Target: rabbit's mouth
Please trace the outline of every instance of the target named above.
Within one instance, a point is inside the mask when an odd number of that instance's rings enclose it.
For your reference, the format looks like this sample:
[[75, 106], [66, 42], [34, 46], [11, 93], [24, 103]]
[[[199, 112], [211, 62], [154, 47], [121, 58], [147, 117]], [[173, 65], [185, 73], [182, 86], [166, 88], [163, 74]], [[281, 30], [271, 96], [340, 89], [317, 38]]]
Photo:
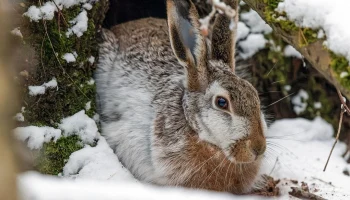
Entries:
[[255, 150], [251, 144], [251, 140], [247, 139], [243, 140], [241, 140], [231, 145], [230, 146], [227, 151], [224, 151], [225, 155], [226, 155], [227, 159], [234, 163], [241, 164], [245, 163], [245, 164], [258, 162], [262, 157], [263, 153], [263, 152]]

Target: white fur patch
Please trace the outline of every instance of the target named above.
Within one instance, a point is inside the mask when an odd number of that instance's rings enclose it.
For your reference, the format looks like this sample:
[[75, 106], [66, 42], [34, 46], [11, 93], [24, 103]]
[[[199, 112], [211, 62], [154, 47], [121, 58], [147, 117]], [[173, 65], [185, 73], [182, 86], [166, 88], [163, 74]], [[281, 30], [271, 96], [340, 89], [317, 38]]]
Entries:
[[[232, 144], [241, 139], [249, 134], [249, 122], [246, 118], [238, 116], [231, 112], [223, 113], [224, 111], [215, 108], [215, 105], [211, 105], [208, 109], [202, 110], [200, 114], [196, 115], [199, 122], [200, 131], [199, 134], [200, 139], [211, 143], [221, 148], [225, 151]], [[221, 96], [229, 98], [229, 92], [225, 89], [216, 81], [211, 84], [206, 93], [206, 100], [217, 96]], [[230, 117], [224, 117], [224, 115], [228, 115], [229, 113]]]

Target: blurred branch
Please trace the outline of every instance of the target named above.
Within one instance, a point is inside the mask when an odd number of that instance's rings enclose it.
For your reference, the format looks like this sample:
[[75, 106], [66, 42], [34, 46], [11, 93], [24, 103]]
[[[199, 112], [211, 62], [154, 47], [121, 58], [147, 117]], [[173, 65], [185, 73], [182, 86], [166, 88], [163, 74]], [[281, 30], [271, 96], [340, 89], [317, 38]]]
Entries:
[[17, 167], [16, 166], [16, 161], [14, 155], [14, 145], [11, 141], [10, 132], [12, 119], [8, 117], [11, 116], [14, 103], [14, 93], [9, 83], [10, 77], [7, 71], [11, 65], [10, 60], [4, 52], [11, 52], [16, 45], [13, 45], [8, 42], [8, 34], [10, 33], [9, 26], [10, 21], [8, 12], [11, 10], [7, 9], [9, 6], [6, 1], [5, 1], [0, 4], [0, 30], [2, 30], [0, 33], [0, 127], [1, 131], [0, 138], [0, 185], [0, 199], [16, 199], [17, 195], [16, 178]]

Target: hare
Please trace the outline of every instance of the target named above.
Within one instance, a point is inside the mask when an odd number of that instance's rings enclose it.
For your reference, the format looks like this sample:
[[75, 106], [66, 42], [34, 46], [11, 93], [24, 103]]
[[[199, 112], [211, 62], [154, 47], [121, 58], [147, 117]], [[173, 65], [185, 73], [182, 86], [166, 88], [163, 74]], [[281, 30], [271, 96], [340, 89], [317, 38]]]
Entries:
[[[235, 30], [229, 30], [230, 19], [223, 15], [218, 16], [214, 24], [211, 44], [200, 34], [198, 14], [194, 4], [189, 0], [166, 0], [168, 20], [149, 18], [129, 22], [112, 27], [111, 30], [103, 30], [99, 61], [95, 76], [97, 88], [97, 98], [101, 120], [102, 134], [125, 167], [138, 179], [145, 182], [161, 185], [179, 186], [237, 193], [249, 192], [256, 182], [263, 155], [266, 148], [266, 140], [264, 134], [266, 130], [266, 123], [260, 108], [260, 101], [256, 89], [248, 82], [235, 75]], [[238, 6], [237, 0], [228, 0], [227, 4], [234, 8]]]

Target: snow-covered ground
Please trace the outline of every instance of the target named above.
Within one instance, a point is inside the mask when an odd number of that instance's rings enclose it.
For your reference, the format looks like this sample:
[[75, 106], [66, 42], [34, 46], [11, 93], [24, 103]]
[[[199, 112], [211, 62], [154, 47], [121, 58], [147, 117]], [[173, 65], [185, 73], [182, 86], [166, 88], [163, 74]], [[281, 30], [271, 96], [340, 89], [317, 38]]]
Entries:
[[[84, 148], [72, 154], [59, 177], [55, 177], [29, 172], [19, 175], [18, 179], [19, 183], [18, 187], [21, 195], [22, 200], [36, 199], [40, 200], [55, 199], [160, 199], [168, 198], [179, 199], [232, 199], [234, 195], [187, 189], [158, 187], [142, 183], [133, 178], [129, 171], [124, 168], [103, 137], [96, 133], [97, 127], [93, 120], [88, 118], [82, 110], [73, 116], [63, 119], [61, 124], [62, 134], [78, 134], [86, 143]], [[321, 118], [317, 117], [312, 121], [300, 118], [279, 120], [272, 124], [267, 134], [268, 146], [262, 172], [282, 181], [278, 185], [282, 194], [278, 199], [286, 199], [291, 186], [300, 186], [302, 181], [308, 184], [311, 192], [328, 199], [350, 199], [350, 177], [343, 174], [344, 169], [350, 170], [350, 166], [341, 155], [345, 152], [346, 146], [343, 142], [338, 143], [334, 151], [326, 172], [322, 171], [334, 139], [333, 134], [333, 128]], [[37, 147], [48, 141], [43, 139], [48, 135], [45, 131], [36, 131], [31, 127], [25, 136], [30, 147], [35, 143]], [[263, 197], [249, 196], [235, 196], [236, 199], [264, 199]], [[98, 138], [98, 143], [94, 148], [89, 145], [90, 138]], [[24, 131], [16, 129], [16, 135]], [[295, 180], [299, 183], [294, 183], [290, 180]], [[57, 132], [55, 138], [59, 137]]]

